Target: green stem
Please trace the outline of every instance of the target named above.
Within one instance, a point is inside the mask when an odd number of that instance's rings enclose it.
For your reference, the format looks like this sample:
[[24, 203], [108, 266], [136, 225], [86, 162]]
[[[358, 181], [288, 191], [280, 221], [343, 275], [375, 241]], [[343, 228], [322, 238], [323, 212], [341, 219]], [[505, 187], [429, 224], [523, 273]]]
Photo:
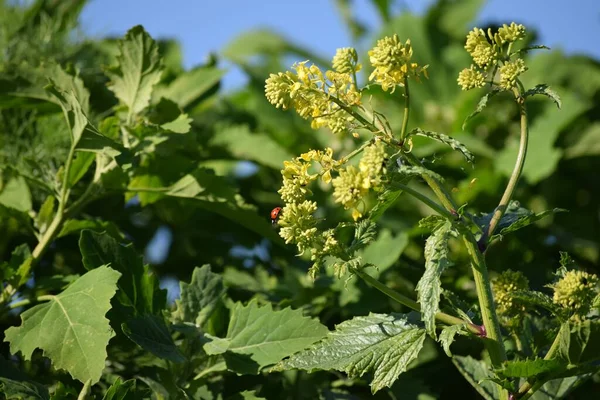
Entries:
[[423, 194], [412, 188], [406, 185], [399, 183], [391, 183], [392, 186], [405, 192], [411, 195], [422, 202], [441, 215], [451, 220], [455, 220], [455, 216], [448, 211], [442, 206]]
[[488, 226], [479, 242], [485, 245], [487, 241], [493, 234], [502, 218], [513, 195], [517, 184], [523, 169], [527, 151], [528, 141], [528, 127], [527, 112], [525, 104], [525, 99], [520, 96], [520, 92], [515, 87], [513, 90], [520, 112], [520, 119], [521, 127], [519, 148], [514, 168], [506, 188], [498, 206], [496, 208]]
[[[542, 387], [545, 382], [544, 380], [539, 380], [534, 383], [529, 382], [525, 382], [519, 389], [516, 397], [521, 400], [525, 400], [531, 397], [536, 391]], [[558, 351], [560, 347], [560, 331], [559, 331], [546, 355], [545, 354], [544, 360], [550, 360], [554, 358]]]
[[91, 387], [91, 380], [87, 380], [84, 385], [80, 393], [79, 392], [78, 400], [85, 400], [86, 397]]
[[[379, 281], [368, 274], [360, 270], [352, 269], [352, 272], [358, 276], [370, 285], [397, 302], [415, 311], [420, 312], [420, 305], [415, 301], [391, 289]], [[458, 324], [465, 325], [468, 331], [479, 336], [482, 332], [478, 326], [462, 319], [439, 311], [435, 316], [437, 320], [447, 325], [456, 325]]]
[[372, 138], [365, 142], [358, 148], [354, 150], [350, 153], [340, 159], [338, 164], [341, 165], [345, 163], [355, 156], [360, 153], [367, 147], [375, 143], [375, 138]]
[[[436, 195], [444, 207], [452, 214], [456, 213], [456, 205], [449, 192], [445, 188], [438, 180], [431, 176], [426, 174], [422, 174], [421, 176], [429, 186]], [[404, 153], [405, 158], [413, 165], [424, 168], [423, 164], [418, 160], [418, 158], [411, 153]]]
[[410, 108], [410, 98], [409, 85], [407, 77], [405, 75], [404, 80], [404, 96], [405, 100], [404, 109], [403, 119], [401, 127], [400, 138], [401, 144], [405, 140], [407, 133], [407, 129], [409, 120]]

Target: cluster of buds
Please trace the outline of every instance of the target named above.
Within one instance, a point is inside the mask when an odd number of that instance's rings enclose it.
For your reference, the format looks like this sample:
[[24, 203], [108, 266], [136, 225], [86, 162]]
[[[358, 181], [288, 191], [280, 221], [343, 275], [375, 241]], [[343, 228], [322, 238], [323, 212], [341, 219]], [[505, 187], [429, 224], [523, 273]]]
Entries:
[[518, 328], [522, 319], [525, 315], [526, 311], [525, 305], [514, 298], [513, 293], [520, 291], [524, 291], [529, 290], [529, 280], [519, 271], [506, 270], [492, 281], [492, 288], [495, 301], [497, 314], [505, 326], [513, 329]]
[[563, 277], [557, 282], [550, 286], [554, 289], [553, 302], [569, 311], [573, 319], [579, 319], [585, 316], [590, 310], [594, 298], [598, 295], [597, 288], [599, 280], [597, 275], [575, 270], [572, 270], [565, 273]]
[[515, 87], [518, 77], [527, 70], [522, 58], [510, 59], [514, 54], [510, 53], [513, 43], [525, 37], [525, 26], [513, 22], [509, 25], [504, 24], [495, 34], [490, 28], [487, 33], [478, 27], [468, 33], [465, 48], [472, 57], [474, 64], [459, 73], [458, 82], [463, 90], [483, 87], [487, 76], [491, 73], [495, 73], [497, 67], [500, 74], [500, 81], [498, 85], [501, 89], [509, 90]]

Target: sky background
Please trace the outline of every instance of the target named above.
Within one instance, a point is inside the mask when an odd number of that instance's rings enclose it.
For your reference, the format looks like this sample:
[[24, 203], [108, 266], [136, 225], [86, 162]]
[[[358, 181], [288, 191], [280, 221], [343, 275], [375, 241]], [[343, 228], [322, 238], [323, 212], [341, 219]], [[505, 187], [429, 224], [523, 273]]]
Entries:
[[[251, 29], [268, 27], [275, 30], [289, 39], [327, 58], [333, 56], [337, 48], [351, 45], [350, 35], [337, 10], [334, 0], [168, 0], [93, 0], [84, 9], [81, 21], [84, 32], [92, 37], [121, 36], [134, 25], [142, 24], [153, 38], [175, 38], [182, 44], [185, 68], [190, 68], [203, 62], [211, 52], [217, 52], [238, 36]], [[508, 23], [516, 21], [538, 31], [540, 44], [563, 49], [567, 54], [582, 53], [600, 59], [600, 0], [488, 0], [482, 9], [476, 21], [479, 25], [489, 21]], [[377, 27], [380, 21], [369, 0], [354, 0], [356, 13], [361, 21], [371, 27]], [[405, 0], [395, 2], [394, 11], [408, 10], [418, 14], [423, 13], [433, 0]], [[230, 68], [223, 81], [223, 88], [229, 90], [244, 83], [246, 79], [238, 69]]]

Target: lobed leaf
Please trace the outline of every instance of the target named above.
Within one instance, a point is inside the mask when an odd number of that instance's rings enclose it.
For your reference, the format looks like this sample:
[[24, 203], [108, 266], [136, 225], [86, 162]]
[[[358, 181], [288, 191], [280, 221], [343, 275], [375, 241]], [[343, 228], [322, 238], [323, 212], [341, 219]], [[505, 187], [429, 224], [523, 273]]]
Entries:
[[464, 333], [465, 325], [463, 324], [458, 324], [454, 325], [450, 325], [443, 328], [441, 333], [439, 337], [439, 341], [442, 345], [444, 351], [448, 357], [452, 357], [452, 354], [450, 350], [450, 347], [454, 340], [456, 334]]
[[179, 319], [184, 322], [189, 322], [201, 327], [204, 323], [212, 314], [222, 297], [226, 292], [221, 275], [211, 272], [210, 265], [205, 265], [200, 268], [196, 267], [193, 272], [190, 283], [180, 282], [180, 299], [176, 301], [177, 305], [177, 309], [174, 313], [175, 318]]
[[562, 107], [562, 103], [560, 97], [557, 93], [550, 89], [550, 87], [546, 84], [539, 84], [534, 87], [528, 90], [524, 93], [523, 97], [530, 97], [536, 95], [543, 95], [548, 97], [556, 104], [559, 109]]
[[450, 222], [448, 221], [439, 226], [426, 241], [424, 252], [425, 260], [425, 271], [423, 275], [416, 286], [417, 296], [417, 300], [421, 307], [421, 315], [427, 331], [432, 337], [436, 337], [435, 315], [439, 310], [439, 306], [441, 291], [441, 276], [445, 269], [453, 265], [449, 258], [448, 242], [451, 236], [456, 234]]
[[150, 101], [154, 85], [159, 82], [162, 72], [162, 65], [157, 44], [144, 29], [140, 24], [129, 30], [123, 39], [119, 40], [118, 45], [119, 53], [117, 57], [118, 65], [108, 68], [106, 73], [111, 80], [109, 87], [120, 101], [128, 107], [130, 114], [138, 114], [146, 108]]
[[120, 273], [106, 266], [101, 266], [88, 272], [72, 283], [66, 290], [50, 299], [48, 303], [36, 305], [21, 314], [22, 324], [18, 327], [10, 327], [5, 332], [5, 341], [9, 342], [11, 353], [21, 352], [25, 360], [30, 360], [33, 352], [37, 348], [42, 349], [45, 356], [51, 360], [55, 368], [67, 370], [74, 379], [84, 382], [90, 380], [94, 384], [99, 381], [105, 365], [107, 343], [114, 334], [105, 315], [111, 307], [110, 300], [115, 294]]
[[426, 334], [420, 325], [411, 321], [407, 315], [401, 314], [371, 314], [365, 317], [358, 317], [342, 322], [320, 342], [280, 363], [276, 366], [275, 370], [301, 369], [311, 371], [318, 369], [323, 370], [337, 370], [346, 372], [350, 378], [359, 377], [367, 373], [373, 373], [373, 379], [371, 383], [372, 392], [376, 392], [386, 387], [390, 387], [402, 372], [406, 370], [409, 363], [415, 359], [423, 346]]

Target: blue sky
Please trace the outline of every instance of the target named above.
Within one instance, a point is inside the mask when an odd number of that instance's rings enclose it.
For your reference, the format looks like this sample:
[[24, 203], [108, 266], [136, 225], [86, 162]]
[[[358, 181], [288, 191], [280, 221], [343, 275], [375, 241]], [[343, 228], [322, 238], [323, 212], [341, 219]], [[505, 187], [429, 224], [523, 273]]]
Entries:
[[[218, 0], [93, 0], [83, 11], [82, 26], [85, 33], [92, 36], [121, 35], [134, 25], [142, 24], [154, 38], [175, 38], [182, 44], [185, 66], [189, 68], [204, 61], [210, 52], [217, 52], [237, 36], [253, 28], [262, 27], [272, 28], [295, 42], [311, 49], [328, 58], [334, 54], [336, 48], [351, 45], [350, 37], [337, 11], [334, 0]], [[539, 42], [554, 48], [560, 48], [569, 54], [584, 53], [600, 59], [600, 0], [488, 0], [477, 19], [478, 24], [489, 20], [505, 22], [517, 21], [537, 30], [540, 35]], [[378, 24], [378, 18], [369, 0], [354, 0], [360, 19], [371, 26]], [[422, 13], [432, 1], [428, 0], [405, 0], [397, 2], [396, 10], [407, 9], [415, 13]], [[224, 88], [232, 88], [244, 82], [243, 76], [233, 68], [224, 78]]]

